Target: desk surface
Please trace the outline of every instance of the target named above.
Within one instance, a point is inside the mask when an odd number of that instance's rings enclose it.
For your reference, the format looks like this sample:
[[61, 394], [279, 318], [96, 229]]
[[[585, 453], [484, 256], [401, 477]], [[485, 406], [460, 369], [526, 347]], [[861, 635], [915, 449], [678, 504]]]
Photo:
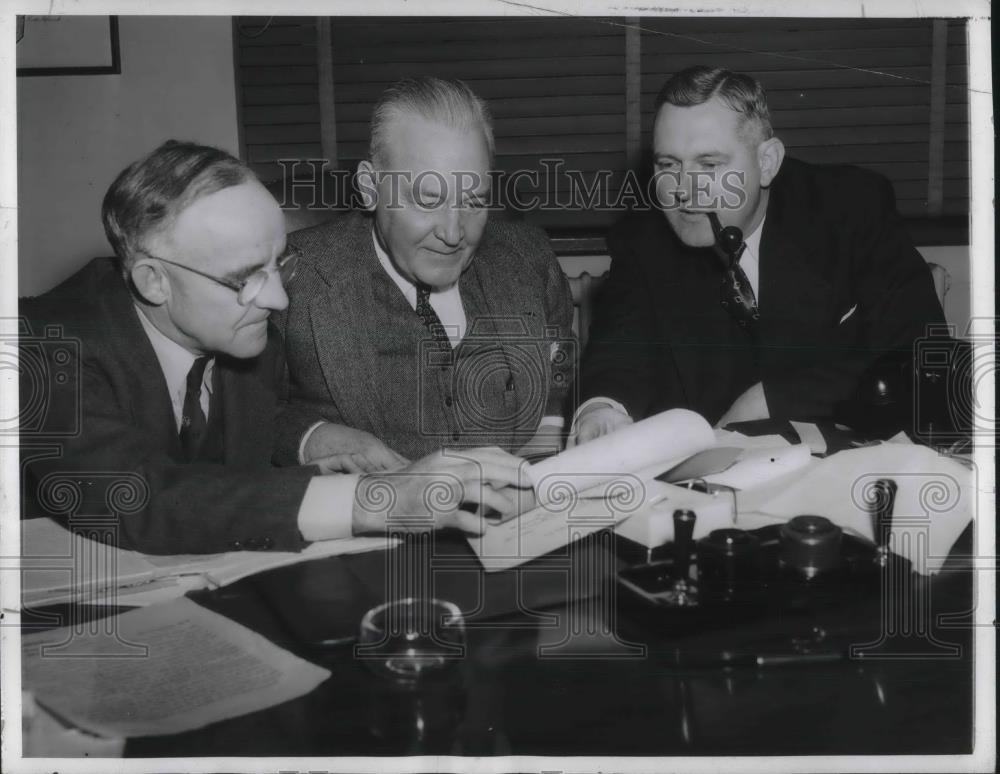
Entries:
[[[307, 696], [273, 708], [180, 735], [129, 740], [126, 756], [159, 756], [552, 755], [670, 756], [674, 755], [967, 754], [972, 751], [972, 667], [970, 627], [964, 624], [972, 588], [968, 575], [940, 575], [924, 591], [936, 625], [899, 642], [880, 645], [882, 658], [769, 668], [677, 669], [666, 656], [679, 644], [696, 650], [743, 642], [762, 633], [776, 622], [732, 624], [722, 621], [711, 631], [652, 634], [640, 617], [620, 608], [612, 582], [614, 563], [607, 546], [593, 539], [542, 566], [490, 576], [483, 582], [458, 541], [441, 537], [414, 550], [427, 552], [435, 594], [456, 598], [469, 616], [467, 656], [437, 682], [415, 691], [377, 676], [355, 658], [352, 645], [316, 646], [317, 641], [353, 634], [364, 610], [401, 588], [399, 551], [332, 558], [270, 572], [217, 591], [195, 595], [197, 601], [250, 627], [332, 672], [332, 677]], [[845, 606], [837, 620], [873, 623], [900, 612], [876, 593]], [[584, 565], [596, 586], [569, 602], [564, 591], [579, 582]], [[939, 613], [952, 613], [951, 625], [938, 619]]]

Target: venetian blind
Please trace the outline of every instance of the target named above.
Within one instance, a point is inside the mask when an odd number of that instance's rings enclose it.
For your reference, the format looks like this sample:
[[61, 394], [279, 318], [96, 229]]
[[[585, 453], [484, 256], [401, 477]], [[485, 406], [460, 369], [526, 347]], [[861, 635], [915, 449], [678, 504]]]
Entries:
[[775, 134], [782, 139], [789, 154], [810, 162], [858, 164], [882, 173], [893, 183], [901, 212], [908, 217], [936, 214], [964, 214], [968, 208], [968, 116], [965, 24], [955, 21], [947, 23], [946, 79], [944, 93], [943, 213], [928, 212], [928, 181], [931, 116], [932, 20], [882, 19], [647, 19], [642, 22], [642, 95], [643, 147], [649, 147], [655, 96], [667, 76], [690, 65], [708, 62], [751, 74], [760, 80], [767, 92]]
[[[496, 119], [497, 167], [505, 172], [536, 170], [539, 182], [523, 174], [517, 189], [522, 199], [545, 194], [554, 207], [528, 215], [549, 230], [575, 229], [599, 232], [619, 217], [615, 211], [565, 208], [565, 179], [551, 169], [575, 170], [585, 186], [603, 169], [612, 201], [628, 168], [627, 133], [640, 132], [642, 149], [649, 148], [654, 96], [667, 76], [693, 63], [717, 64], [756, 75], [768, 91], [775, 129], [793, 155], [812, 162], [853, 163], [877, 170], [892, 180], [902, 212], [907, 216], [962, 215], [968, 211], [968, 137], [966, 41], [963, 21], [947, 21], [935, 48], [933, 19], [768, 19], [646, 18], [629, 21], [640, 25], [639, 56], [626, 60], [625, 19], [557, 18], [334, 18], [330, 21], [337, 165], [350, 170], [366, 153], [370, 108], [383, 88], [398, 78], [420, 74], [463, 78], [488, 101]], [[322, 150], [317, 68], [317, 25], [314, 17], [237, 18], [237, 43], [245, 157], [267, 181], [280, 176], [279, 158], [319, 158]], [[941, 204], [928, 204], [932, 163], [937, 165]], [[640, 95], [640, 110], [626, 111], [627, 85], [634, 82]], [[932, 77], [945, 81], [934, 101]], [[638, 170], [645, 169], [648, 154], [641, 155]], [[934, 115], [942, 132], [933, 132]]]

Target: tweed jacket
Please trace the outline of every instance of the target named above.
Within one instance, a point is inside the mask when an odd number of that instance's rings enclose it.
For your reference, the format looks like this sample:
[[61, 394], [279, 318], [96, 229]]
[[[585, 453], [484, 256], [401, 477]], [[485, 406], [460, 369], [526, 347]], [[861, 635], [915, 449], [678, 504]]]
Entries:
[[304, 264], [289, 289], [290, 305], [280, 319], [285, 338], [289, 377], [289, 400], [280, 423], [277, 462], [295, 462], [303, 433], [319, 419], [368, 431], [402, 455], [414, 459], [443, 447], [494, 445], [514, 451], [534, 434], [543, 415], [562, 414], [575, 360], [575, 341], [571, 330], [573, 309], [568, 285], [543, 232], [522, 223], [506, 221], [491, 215], [473, 261], [458, 281], [468, 325], [466, 335], [455, 350], [437, 345], [398, 287], [379, 264], [373, 244], [371, 217], [355, 211], [320, 226], [294, 233], [290, 240], [304, 252]]

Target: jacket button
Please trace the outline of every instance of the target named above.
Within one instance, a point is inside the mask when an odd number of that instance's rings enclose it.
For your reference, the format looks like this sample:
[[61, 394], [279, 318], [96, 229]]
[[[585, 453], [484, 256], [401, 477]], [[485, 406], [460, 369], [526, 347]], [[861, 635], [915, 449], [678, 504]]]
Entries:
[[235, 540], [230, 543], [231, 548], [234, 550], [242, 550], [243, 546], [240, 540]]
[[453, 400], [452, 398], [450, 395], [446, 396], [444, 402], [446, 406], [451, 407], [453, 404]]

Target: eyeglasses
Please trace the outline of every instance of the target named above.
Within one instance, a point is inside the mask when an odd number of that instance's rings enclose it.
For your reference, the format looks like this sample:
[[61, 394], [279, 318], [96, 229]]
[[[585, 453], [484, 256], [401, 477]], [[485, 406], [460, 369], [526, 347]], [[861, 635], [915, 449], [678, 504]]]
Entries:
[[252, 303], [266, 285], [272, 273], [276, 271], [283, 285], [289, 284], [295, 275], [301, 255], [300, 251], [292, 245], [288, 245], [282, 255], [278, 257], [275, 267], [257, 270], [241, 281], [233, 281], [210, 274], [190, 266], [155, 255], [144, 250], [139, 250], [149, 257], [167, 264], [181, 268], [215, 282], [232, 290], [237, 293], [237, 302], [242, 306], [247, 306]]

